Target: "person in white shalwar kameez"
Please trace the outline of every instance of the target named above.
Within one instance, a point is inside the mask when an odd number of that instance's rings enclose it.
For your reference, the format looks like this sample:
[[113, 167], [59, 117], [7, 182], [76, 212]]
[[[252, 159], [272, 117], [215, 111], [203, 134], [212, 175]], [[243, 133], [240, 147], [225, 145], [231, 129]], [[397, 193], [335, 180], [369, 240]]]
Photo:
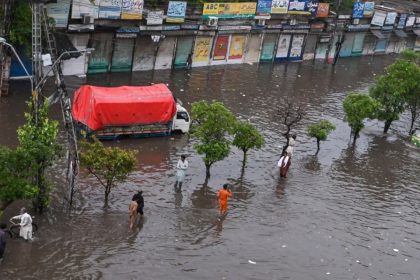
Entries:
[[15, 216], [10, 219], [13, 220], [20, 220], [20, 224], [19, 222], [20, 228], [20, 235], [23, 239], [28, 240], [32, 240], [32, 218], [27, 212], [26, 208], [22, 208], [20, 211], [21, 215]]
[[182, 155], [180, 160], [178, 161], [177, 166], [176, 180], [175, 187], [176, 188], [179, 183], [179, 189], [181, 189], [185, 177], [185, 173], [188, 167], [188, 162], [185, 155]]

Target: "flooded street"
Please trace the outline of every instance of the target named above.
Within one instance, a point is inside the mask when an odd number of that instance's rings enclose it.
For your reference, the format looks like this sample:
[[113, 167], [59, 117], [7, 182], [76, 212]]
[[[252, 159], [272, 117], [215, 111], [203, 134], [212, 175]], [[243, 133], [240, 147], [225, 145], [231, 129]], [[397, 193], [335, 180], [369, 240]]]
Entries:
[[[235, 65], [207, 68], [195, 68], [190, 71], [158, 71], [88, 76], [86, 83], [105, 86], [138, 85], [165, 82], [189, 111], [193, 102], [204, 99], [221, 101], [241, 119], [248, 119], [259, 128], [267, 142], [261, 150], [250, 152], [245, 172], [241, 172], [242, 152], [233, 147], [229, 157], [213, 165], [207, 188], [205, 184], [205, 167], [201, 157], [193, 149], [194, 140], [185, 135], [144, 139], [126, 139], [106, 144], [138, 150], [138, 167], [129, 180], [112, 191], [108, 208], [103, 208], [103, 189], [96, 180], [85, 173], [81, 175], [76, 209], [69, 214], [62, 206], [63, 187], [59, 185], [54, 191], [51, 208], [46, 215], [38, 217], [39, 233], [31, 244], [16, 239], [9, 242], [3, 263], [0, 267], [0, 279], [256, 279], [399, 279], [420, 279], [420, 150], [407, 141], [408, 115], [393, 124], [388, 136], [382, 136], [383, 124], [376, 121], [367, 122], [354, 148], [350, 144], [350, 129], [343, 119], [342, 99], [351, 91], [367, 91], [377, 73], [394, 61], [392, 57], [379, 56], [340, 60], [335, 69], [321, 64], [304, 63], [247, 65]], [[285, 99], [307, 107], [307, 115], [296, 131], [297, 139], [293, 162], [287, 178], [280, 178], [276, 165], [284, 142], [277, 113]], [[16, 127], [22, 123], [26, 97], [16, 92], [11, 96], [0, 100], [0, 127], [3, 131], [0, 144], [16, 146]], [[142, 188], [145, 199], [145, 221], [134, 232], [128, 231], [128, 205], [133, 193]], [[317, 142], [306, 135], [306, 126], [322, 118], [330, 120], [337, 128], [321, 146], [319, 154], [315, 156]], [[223, 222], [218, 222], [216, 192], [224, 182], [232, 183], [235, 194], [230, 203], [229, 213]], [[182, 193], [174, 193], [175, 169], [180, 154], [188, 154], [189, 167]], [[67, 79], [67, 87], [71, 92], [86, 80], [74, 77]], [[51, 174], [57, 179], [64, 172], [56, 166]], [[52, 110], [55, 119], [62, 121], [56, 104]]]

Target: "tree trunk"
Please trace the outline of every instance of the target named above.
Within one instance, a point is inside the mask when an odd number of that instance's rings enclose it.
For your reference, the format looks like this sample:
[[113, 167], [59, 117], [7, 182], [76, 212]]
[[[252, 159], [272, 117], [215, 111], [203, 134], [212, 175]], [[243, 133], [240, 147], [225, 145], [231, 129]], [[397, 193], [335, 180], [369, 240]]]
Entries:
[[210, 172], [211, 164], [207, 164], [205, 165], [206, 167], [206, 178], [207, 180], [210, 176]]
[[109, 195], [111, 191], [111, 185], [106, 184], [108, 185], [105, 187], [105, 193], [104, 202], [106, 206], [108, 203]]
[[383, 133], [386, 134], [387, 134], [388, 131], [392, 123], [392, 120], [386, 120], [385, 122], [384, 129]]
[[315, 155], [317, 155], [319, 153], [320, 147], [320, 141], [321, 140], [317, 139], [317, 150]]
[[417, 118], [417, 112], [416, 107], [412, 108], [411, 109], [411, 121], [409, 133], [411, 136], [414, 132], [414, 124]]
[[245, 149], [243, 152], [243, 156], [242, 169], [244, 169], [246, 165], [247, 157], [247, 152]]
[[357, 144], [356, 143], [356, 141], [359, 135], [359, 131], [355, 131], [353, 137], [353, 145]]

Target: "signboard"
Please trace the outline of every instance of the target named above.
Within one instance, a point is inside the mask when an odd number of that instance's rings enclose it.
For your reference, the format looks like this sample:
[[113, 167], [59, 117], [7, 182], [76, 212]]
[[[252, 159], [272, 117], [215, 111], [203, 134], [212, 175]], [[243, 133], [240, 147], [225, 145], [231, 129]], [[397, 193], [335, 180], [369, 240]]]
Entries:
[[187, 6], [187, 2], [179, 1], [169, 1], [168, 7], [167, 14], [166, 22], [175, 22], [180, 23], [184, 22], [185, 15]]
[[416, 17], [414, 16], [410, 16], [407, 18], [406, 25], [404, 26], [409, 27], [415, 26], [414, 25]]
[[380, 11], [375, 11], [374, 15], [371, 21], [371, 25], [383, 26], [388, 13]]
[[218, 36], [215, 43], [213, 55], [213, 60], [225, 60], [226, 58], [228, 48], [229, 40], [229, 36]]
[[202, 18], [206, 19], [211, 16], [221, 18], [254, 18], [256, 10], [257, 3], [253, 2], [243, 2], [241, 3], [204, 3], [203, 12]]
[[319, 4], [319, 0], [309, 0], [307, 5], [308, 7], [309, 12], [312, 16], [316, 16], [318, 10]]
[[329, 13], [329, 3], [319, 3], [318, 8], [316, 15], [316, 17], [328, 17]]
[[100, 1], [99, 12], [99, 18], [112, 19], [120, 19], [121, 15], [122, 7], [122, 1], [108, 0], [102, 0]]
[[144, 0], [123, 0], [121, 19], [132, 20], [139, 20], [143, 18], [142, 14], [144, 5]]
[[305, 35], [294, 35], [293, 38], [290, 50], [290, 54], [289, 57], [299, 59], [302, 55], [302, 51]]
[[73, 1], [72, 4], [72, 9], [71, 18], [74, 19], [79, 19], [86, 15], [92, 16], [94, 19], [98, 18], [99, 8], [99, 4], [100, 0], [95, 0], [93, 5], [90, 0], [79, 0], [77, 1]]
[[211, 43], [212, 39], [211, 37], [197, 37], [196, 40], [195, 48], [193, 58], [193, 62], [207, 62], [209, 57], [209, 51], [211, 47]]
[[353, 10], [353, 17], [354, 19], [358, 19], [363, 18], [364, 10], [364, 3], [359, 1], [355, 2], [354, 1]]
[[366, 17], [372, 17], [374, 12], [375, 3], [373, 2], [366, 2], [364, 3], [364, 7], [363, 16]]
[[70, 8], [70, 0], [57, 0], [57, 3], [49, 4], [47, 5], [47, 9], [48, 17], [49, 17], [53, 18], [55, 23], [55, 27], [60, 28], [66, 28], [68, 23], [68, 19]]
[[406, 14], [401, 14], [400, 17], [397, 27], [398, 29], [402, 29], [406, 26], [405, 25], [407, 18], [408, 15]]
[[287, 14], [289, 2], [289, 0], [272, 0], [272, 4], [271, 11], [272, 14]]
[[231, 39], [230, 46], [229, 55], [229, 59], [240, 59], [242, 58], [245, 44], [245, 36], [241, 35], [233, 35]]
[[308, 0], [291, 0], [289, 1], [288, 14], [310, 14], [308, 4]]
[[149, 11], [148, 15], [147, 13], [147, 19], [146, 17], [147, 23], [145, 24], [150, 25], [161, 25], [163, 22], [164, 11], [162, 10], [158, 10], [156, 11]]
[[286, 58], [288, 57], [289, 47], [292, 35], [288, 34], [281, 34], [279, 38], [276, 56], [276, 58]]
[[397, 13], [395, 12], [388, 12], [385, 22], [385, 25], [394, 25], [397, 15]]
[[270, 0], [258, 0], [258, 2], [256, 10], [256, 15], [261, 17], [262, 16], [267, 16], [269, 17], [271, 12], [272, 6], [272, 1]]

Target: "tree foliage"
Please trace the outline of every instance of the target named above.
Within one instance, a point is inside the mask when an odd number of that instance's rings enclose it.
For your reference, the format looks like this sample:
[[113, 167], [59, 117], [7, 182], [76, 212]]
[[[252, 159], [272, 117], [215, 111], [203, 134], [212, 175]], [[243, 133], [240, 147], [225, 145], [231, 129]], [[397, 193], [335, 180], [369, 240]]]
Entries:
[[353, 93], [344, 98], [343, 104], [345, 115], [344, 119], [349, 125], [352, 131], [353, 137], [353, 144], [355, 143], [357, 138], [359, 137], [359, 133], [364, 126], [363, 119], [370, 118], [375, 118], [375, 113], [377, 110], [377, 103], [370, 96], [363, 94], [357, 93]]
[[307, 127], [308, 135], [313, 138], [317, 139], [317, 152], [315, 153], [318, 153], [320, 148], [320, 141], [325, 141], [330, 133], [336, 128], [332, 123], [327, 120], [320, 120], [320, 121]]
[[0, 205], [6, 205], [17, 199], [32, 199], [38, 192], [37, 186], [32, 183], [33, 170], [30, 167], [32, 158], [28, 156], [28, 155], [22, 148], [12, 149], [5, 147], [0, 147]]
[[231, 111], [226, 108], [221, 102], [214, 101], [210, 103], [206, 101], [201, 101], [192, 103], [192, 117], [196, 123], [193, 128], [192, 136], [199, 141], [193, 146], [199, 154], [203, 154], [204, 156], [203, 160], [206, 167], [206, 177], [210, 177], [210, 167], [216, 162], [222, 160], [228, 156], [230, 152], [230, 142], [226, 135], [233, 134], [236, 122], [236, 118]]
[[105, 204], [107, 204], [110, 192], [117, 184], [126, 181], [130, 173], [133, 172], [137, 164], [136, 155], [137, 151], [130, 150], [126, 150], [116, 147], [105, 147], [101, 142], [94, 138], [92, 142], [82, 141], [82, 149], [80, 157], [81, 165], [87, 169], [89, 173], [95, 176], [99, 182], [104, 188], [104, 198]]
[[51, 166], [53, 162], [59, 155], [62, 147], [58, 144], [57, 139], [59, 129], [57, 121], [50, 120], [48, 116], [48, 104], [46, 100], [39, 108], [37, 116], [33, 113], [32, 102], [28, 102], [29, 108], [29, 112], [25, 113], [25, 117], [26, 121], [24, 125], [17, 130], [18, 138], [20, 144], [19, 149], [23, 150], [31, 160], [28, 168], [32, 170], [33, 177], [32, 181], [38, 187], [37, 196], [33, 202], [35, 207], [39, 212], [43, 211], [44, 207], [48, 205], [49, 201], [49, 197], [50, 185], [47, 178], [46, 172], [47, 168]]
[[232, 144], [243, 151], [244, 156], [243, 161], [244, 166], [246, 162], [247, 152], [251, 149], [260, 149], [264, 144], [264, 139], [263, 137], [255, 126], [248, 122], [238, 122], [235, 128], [235, 135]]
[[24, 46], [25, 49], [28, 55], [31, 53], [32, 31], [32, 12], [30, 6], [30, 1], [24, 0], [18, 0], [15, 4], [12, 17], [11, 16], [12, 21], [10, 33], [10, 40], [13, 45], [17, 45]]

